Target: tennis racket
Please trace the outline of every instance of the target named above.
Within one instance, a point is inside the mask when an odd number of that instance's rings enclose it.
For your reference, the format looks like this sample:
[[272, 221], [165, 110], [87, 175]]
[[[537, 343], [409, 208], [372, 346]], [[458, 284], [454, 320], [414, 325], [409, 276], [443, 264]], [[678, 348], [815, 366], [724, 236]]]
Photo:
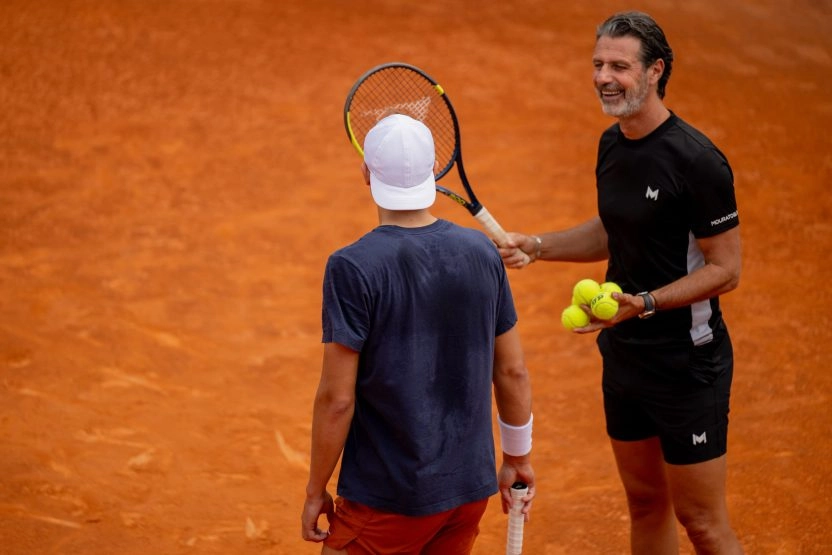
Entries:
[[510, 490], [512, 501], [512, 505], [509, 512], [506, 552], [507, 555], [521, 555], [523, 543], [524, 525], [525, 517], [522, 512], [523, 504], [522, 498], [528, 493], [528, 488], [526, 484], [522, 482], [515, 482]]
[[391, 114], [398, 113], [407, 115], [422, 122], [431, 130], [434, 140], [437, 160], [440, 169], [435, 178], [438, 182], [455, 164], [467, 198], [437, 183], [436, 190], [466, 208], [481, 224], [498, 245], [505, 246], [508, 238], [505, 231], [476, 197], [467, 178], [462, 159], [459, 124], [454, 109], [443, 88], [433, 79], [420, 69], [404, 63], [386, 63], [371, 69], [361, 76], [348, 93], [344, 109], [344, 122], [349, 139], [359, 154], [363, 156], [363, 146], [365, 137], [378, 121]]

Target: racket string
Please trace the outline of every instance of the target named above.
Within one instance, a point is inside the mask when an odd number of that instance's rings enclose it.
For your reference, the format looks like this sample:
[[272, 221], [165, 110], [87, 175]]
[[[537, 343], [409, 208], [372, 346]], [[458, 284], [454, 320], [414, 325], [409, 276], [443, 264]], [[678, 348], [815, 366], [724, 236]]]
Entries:
[[452, 165], [456, 150], [456, 133], [453, 117], [447, 103], [432, 82], [424, 76], [406, 67], [392, 66], [378, 71], [370, 75], [356, 90], [351, 102], [349, 111], [350, 123], [356, 138], [362, 146], [365, 136], [379, 120], [394, 113], [402, 113], [422, 122], [432, 131], [441, 177]]

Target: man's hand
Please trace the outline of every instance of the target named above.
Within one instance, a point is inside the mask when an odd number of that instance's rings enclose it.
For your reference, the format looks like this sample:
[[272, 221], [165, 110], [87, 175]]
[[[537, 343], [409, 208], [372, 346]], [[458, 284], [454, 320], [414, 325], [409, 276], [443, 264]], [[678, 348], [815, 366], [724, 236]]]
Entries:
[[588, 325], [571, 330], [575, 333], [583, 334], [596, 332], [602, 329], [611, 327], [626, 320], [636, 317], [644, 311], [644, 302], [642, 298], [637, 295], [613, 292], [612, 296], [618, 303], [618, 309], [615, 315], [609, 320], [602, 320], [595, 317], [587, 305], [580, 305], [583, 310], [590, 316], [590, 322]]
[[326, 539], [330, 535], [328, 531], [321, 530], [318, 526], [318, 519], [322, 514], [326, 515], [328, 521], [331, 522], [334, 511], [334, 504], [331, 495], [325, 490], [322, 495], [317, 497], [308, 497], [305, 502], [302, 514], [302, 536], [304, 540], [314, 542], [320, 542]]
[[515, 269], [521, 269], [533, 262], [537, 245], [535, 240], [530, 236], [515, 232], [508, 232], [507, 235], [509, 240], [507, 244], [502, 247], [498, 246], [498, 250], [503, 260], [504, 265], [508, 268]]
[[520, 457], [514, 457], [503, 454], [503, 463], [498, 474], [498, 479], [503, 513], [507, 514], [513, 503], [510, 491], [512, 485], [518, 481], [525, 483], [528, 487], [528, 494], [523, 498], [524, 504], [522, 512], [525, 516], [525, 520], [528, 521], [532, 506], [532, 502], [536, 494], [534, 472], [529, 459], [528, 455]]

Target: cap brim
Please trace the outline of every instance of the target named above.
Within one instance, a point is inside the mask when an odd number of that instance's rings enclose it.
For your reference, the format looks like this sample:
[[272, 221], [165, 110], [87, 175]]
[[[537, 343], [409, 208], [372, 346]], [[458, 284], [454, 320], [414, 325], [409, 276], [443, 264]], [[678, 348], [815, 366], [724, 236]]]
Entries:
[[376, 204], [382, 208], [389, 210], [416, 210], [428, 208], [434, 204], [436, 196], [436, 183], [433, 175], [429, 176], [425, 181], [413, 187], [405, 188], [387, 185], [371, 173], [370, 178], [371, 192]]

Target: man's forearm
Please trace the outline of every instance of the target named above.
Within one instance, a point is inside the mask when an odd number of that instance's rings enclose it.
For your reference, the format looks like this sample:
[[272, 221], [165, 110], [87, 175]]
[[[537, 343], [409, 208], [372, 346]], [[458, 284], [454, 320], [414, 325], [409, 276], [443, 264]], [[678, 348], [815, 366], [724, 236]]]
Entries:
[[596, 217], [577, 226], [561, 231], [543, 233], [538, 236], [541, 238], [540, 259], [543, 260], [573, 262], [590, 262], [606, 260], [609, 255], [607, 248], [607, 235], [600, 218]]
[[313, 413], [312, 442], [309, 480], [306, 490], [307, 496], [311, 497], [321, 495], [325, 490], [343, 450], [353, 414], [353, 405], [345, 406], [340, 406], [322, 399], [317, 399]]

